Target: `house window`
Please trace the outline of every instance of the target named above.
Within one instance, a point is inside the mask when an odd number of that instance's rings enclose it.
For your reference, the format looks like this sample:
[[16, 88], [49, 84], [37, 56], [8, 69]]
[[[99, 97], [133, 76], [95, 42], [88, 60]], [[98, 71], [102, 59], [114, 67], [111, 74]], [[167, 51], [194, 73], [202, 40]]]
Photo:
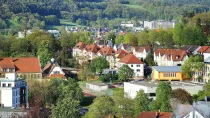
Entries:
[[163, 76], [166, 77], [176, 77], [176, 73], [164, 73]]
[[60, 74], [60, 71], [53, 71], [54, 74]]
[[133, 65], [130, 66], [133, 67]]
[[3, 72], [6, 72], [7, 69], [3, 68]]
[[5, 87], [6, 87], [6, 84], [4, 82], [2, 86]]
[[140, 65], [136, 65], [136, 67], [140, 67]]
[[140, 69], [135, 70], [138, 72], [140, 72]]
[[10, 84], [9, 82], [8, 87], [11, 87], [11, 83]]

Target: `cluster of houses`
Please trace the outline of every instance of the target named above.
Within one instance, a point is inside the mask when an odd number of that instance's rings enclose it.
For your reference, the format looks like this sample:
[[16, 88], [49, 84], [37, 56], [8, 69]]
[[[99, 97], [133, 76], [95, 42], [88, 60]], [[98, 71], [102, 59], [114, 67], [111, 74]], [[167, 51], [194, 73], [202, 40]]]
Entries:
[[189, 57], [189, 56], [199, 54], [203, 55], [204, 61], [204, 68], [202, 72], [195, 72], [193, 78], [190, 78], [194, 81], [198, 81], [197, 77], [202, 76], [203, 78], [202, 82], [206, 82], [210, 81], [210, 76], [209, 71], [210, 63], [209, 65], [210, 59], [210, 46], [206, 46], [188, 45], [183, 47], [179, 49], [163, 49], [161, 48], [153, 50], [152, 46], [132, 46], [128, 44], [113, 44], [111, 40], [104, 40], [100, 39], [91, 44], [87, 44], [87, 45], [83, 42], [79, 42], [73, 49], [73, 56], [78, 60], [80, 64], [84, 62], [85, 61], [90, 61], [99, 56], [103, 57], [108, 61], [110, 65], [110, 69], [118, 69], [124, 64], [128, 65], [128, 66], [134, 70], [136, 78], [137, 77], [144, 77], [144, 63], [141, 61], [146, 58], [148, 54], [152, 54], [153, 55], [153, 59], [157, 66], [152, 67], [153, 71], [152, 76], [153, 79], [160, 80], [177, 80], [181, 81], [185, 79], [183, 74], [181, 71], [181, 67], [184, 63]]

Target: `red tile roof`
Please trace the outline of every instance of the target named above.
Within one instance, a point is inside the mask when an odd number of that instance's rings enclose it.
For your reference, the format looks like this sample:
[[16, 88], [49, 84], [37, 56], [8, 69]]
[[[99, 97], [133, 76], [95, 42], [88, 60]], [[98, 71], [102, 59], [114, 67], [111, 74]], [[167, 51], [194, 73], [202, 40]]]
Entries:
[[208, 48], [202, 53], [210, 53], [210, 48]]
[[136, 56], [132, 54], [128, 54], [120, 60], [120, 62], [128, 64], [143, 64], [143, 62], [136, 57]]
[[158, 56], [160, 52], [161, 57], [163, 55], [165, 55], [167, 59], [167, 60], [171, 60], [171, 57], [173, 61], [182, 61], [185, 56], [187, 56], [187, 51], [186, 50], [178, 49], [157, 49], [154, 51], [156, 56]]
[[94, 52], [95, 53], [99, 51], [100, 49], [100, 47], [98, 45], [94, 44], [90, 44], [86, 46], [85, 50], [88, 52]]
[[[1, 69], [4, 68], [14, 68], [15, 66], [15, 71], [21, 73], [40, 73], [42, 72], [41, 69], [40, 63], [38, 58], [4, 58], [0, 59], [0, 67]], [[0, 70], [1, 73], [2, 70]]]
[[210, 46], [203, 46], [197, 51], [201, 53], [202, 53], [206, 51], [209, 47]]
[[86, 46], [84, 42], [80, 42], [73, 48], [76, 49], [80, 49], [81, 50], [85, 48], [85, 46]]
[[111, 47], [107, 46], [103, 46], [98, 53], [101, 53], [103, 55], [111, 55], [115, 54], [115, 50]]
[[[160, 113], [152, 112], [143, 112], [136, 117], [137, 118], [171, 118], [172, 117], [172, 113], [170, 112], [158, 112]], [[156, 117], [156, 113], [158, 116], [159, 117]]]
[[187, 51], [186, 50], [176, 49], [168, 49], [165, 54], [167, 59], [167, 60], [171, 60], [171, 57], [173, 61], [182, 61], [185, 56], [187, 55]]
[[121, 49], [120, 49], [115, 52], [116, 56], [115, 54], [116, 58], [121, 58], [125, 56], [126, 56], [127, 53], [123, 50]]

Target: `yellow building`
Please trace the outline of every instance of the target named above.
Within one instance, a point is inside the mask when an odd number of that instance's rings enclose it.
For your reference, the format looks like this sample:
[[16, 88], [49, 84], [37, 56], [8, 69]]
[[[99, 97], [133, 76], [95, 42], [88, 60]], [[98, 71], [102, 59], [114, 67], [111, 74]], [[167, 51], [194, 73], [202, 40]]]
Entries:
[[184, 78], [184, 76], [181, 72], [181, 66], [153, 66], [152, 69], [153, 70], [152, 74], [152, 78], [156, 80], [172, 81], [182, 81]]

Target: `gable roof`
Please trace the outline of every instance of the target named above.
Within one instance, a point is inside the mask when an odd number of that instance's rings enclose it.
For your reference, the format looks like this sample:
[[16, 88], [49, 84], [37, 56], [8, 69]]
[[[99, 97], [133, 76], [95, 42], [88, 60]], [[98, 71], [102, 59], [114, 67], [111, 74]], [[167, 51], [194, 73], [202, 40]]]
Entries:
[[125, 56], [127, 55], [125, 54], [127, 54], [124, 50], [120, 49], [116, 51], [115, 54], [116, 58], [121, 58]]
[[[143, 112], [136, 117], [137, 118], [171, 118], [172, 117], [172, 113], [170, 112], [158, 112], [160, 113], [152, 112]], [[157, 115], [157, 116], [156, 117], [156, 115]]]
[[209, 47], [210, 46], [203, 46], [197, 51], [201, 53], [202, 53], [206, 51]]
[[[39, 58], [35, 57], [25, 58], [25, 57], [23, 58], [4, 58], [0, 59], [0, 67], [1, 69], [4, 68], [15, 68], [15, 72], [24, 73], [39, 73], [43, 72], [41, 70], [41, 66], [39, 60]], [[0, 70], [1, 73], [2, 71], [3, 70]]]
[[181, 66], [152, 66], [152, 68], [159, 72], [181, 72]]
[[116, 52], [115, 51], [112, 47], [106, 46], [104, 46], [100, 49], [101, 50], [97, 52], [100, 53], [103, 55], [112, 55]]
[[164, 55], [166, 53], [167, 49], [156, 49], [154, 52], [156, 56], [159, 56], [160, 53], [160, 56]]
[[167, 60], [171, 60], [172, 59], [174, 61], [182, 61], [183, 60], [186, 55], [187, 57], [187, 51], [186, 50], [178, 49], [156, 49], [154, 52], [157, 57], [160, 53], [161, 56], [165, 55], [165, 56]]
[[187, 53], [186, 50], [176, 49], [168, 49], [165, 53], [167, 60], [171, 60], [171, 57], [173, 61], [182, 61], [183, 60], [186, 55], [187, 57]]
[[84, 42], [80, 42], [73, 48], [76, 49], [80, 49], [81, 50], [85, 48], [85, 46], [86, 46]]
[[120, 62], [128, 64], [143, 64], [143, 62], [136, 57], [136, 56], [132, 54], [128, 54], [120, 60]]
[[94, 52], [95, 53], [99, 51], [100, 49], [100, 47], [98, 45], [94, 44], [90, 44], [86, 46], [85, 50], [88, 52]]
[[150, 49], [151, 51], [151, 46], [135, 46], [134, 48], [136, 52], [143, 52], [145, 50], [147, 53]]
[[210, 53], [210, 48], [208, 48], [202, 53]]

